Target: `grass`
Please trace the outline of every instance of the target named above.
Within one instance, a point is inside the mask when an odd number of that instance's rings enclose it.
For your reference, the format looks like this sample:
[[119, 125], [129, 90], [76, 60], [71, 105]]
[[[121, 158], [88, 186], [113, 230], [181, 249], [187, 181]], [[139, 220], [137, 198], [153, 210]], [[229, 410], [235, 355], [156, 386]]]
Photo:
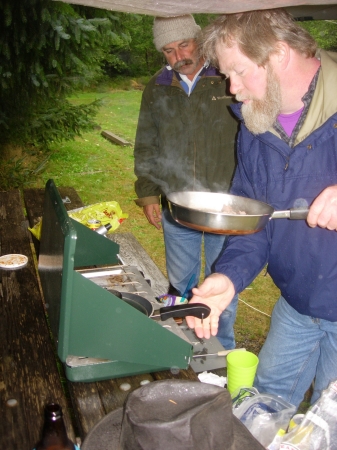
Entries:
[[[104, 201], [118, 201], [123, 211], [129, 214], [129, 218], [125, 220], [116, 232], [132, 232], [163, 273], [166, 275], [164, 248], [162, 232], [149, 225], [140, 208], [135, 205], [134, 200], [136, 196], [134, 190], [133, 149], [141, 97], [141, 90], [119, 90], [105, 87], [104, 89], [82, 93], [70, 100], [75, 103], [80, 104], [90, 102], [98, 98], [103, 99], [103, 104], [96, 118], [97, 129], [78, 138], [74, 141], [53, 145], [50, 160], [43, 173], [34, 180], [31, 187], [43, 187], [49, 178], [53, 178], [57, 186], [71, 186], [75, 188], [86, 205]], [[237, 342], [239, 347], [243, 346], [252, 351], [257, 353], [262, 345], [269, 327], [270, 315], [279, 293], [269, 276], [261, 273], [247, 289], [240, 294], [240, 299], [247, 303], [239, 302], [237, 318], [235, 327]], [[113, 144], [101, 136], [101, 130], [110, 131], [128, 141], [131, 145], [124, 147]]]

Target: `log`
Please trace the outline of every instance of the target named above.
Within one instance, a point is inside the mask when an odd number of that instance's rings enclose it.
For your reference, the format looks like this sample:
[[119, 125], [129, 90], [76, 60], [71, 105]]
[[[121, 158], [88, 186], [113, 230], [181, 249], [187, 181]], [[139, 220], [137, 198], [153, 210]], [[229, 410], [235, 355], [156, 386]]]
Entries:
[[131, 145], [129, 142], [120, 137], [109, 131], [103, 131], [102, 130], [101, 135], [110, 141], [116, 144], [123, 146]]

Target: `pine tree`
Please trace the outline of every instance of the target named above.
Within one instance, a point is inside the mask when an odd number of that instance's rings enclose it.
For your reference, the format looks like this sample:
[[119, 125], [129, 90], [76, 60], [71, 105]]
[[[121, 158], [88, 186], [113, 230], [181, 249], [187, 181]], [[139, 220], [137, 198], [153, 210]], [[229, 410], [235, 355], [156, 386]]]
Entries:
[[93, 118], [98, 104], [72, 106], [66, 98], [75, 90], [86, 85], [101, 74], [101, 65], [112, 44], [128, 38], [113, 33], [114, 21], [119, 19], [108, 11], [72, 6], [65, 3], [47, 0], [1, 0], [0, 7], [0, 145], [33, 143], [37, 145], [47, 145], [50, 141], [70, 139], [93, 126]]

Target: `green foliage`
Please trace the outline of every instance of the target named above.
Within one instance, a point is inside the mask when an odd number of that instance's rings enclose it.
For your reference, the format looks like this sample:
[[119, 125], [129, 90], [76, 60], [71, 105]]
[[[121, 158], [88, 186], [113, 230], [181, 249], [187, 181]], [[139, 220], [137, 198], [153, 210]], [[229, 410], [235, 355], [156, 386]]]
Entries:
[[205, 27], [219, 16], [218, 14], [195, 14], [193, 15], [196, 22], [201, 28], [202, 29]]
[[314, 38], [317, 42], [319, 47], [323, 49], [333, 51], [337, 51], [337, 21], [319, 20], [321, 21], [313, 21], [301, 22], [301, 26], [307, 30]]
[[96, 111], [96, 106], [84, 109], [79, 104], [76, 111], [65, 98], [81, 87], [102, 76], [101, 64], [111, 45], [117, 42], [123, 42], [125, 38], [116, 35], [112, 28], [115, 22], [113, 13], [82, 7], [77, 8], [65, 3], [48, 0], [3, 0], [0, 4], [0, 102], [2, 106], [0, 114], [0, 142], [3, 146], [8, 143], [25, 143], [30, 142], [47, 144], [51, 140], [63, 138], [68, 139], [87, 129], [91, 122], [88, 118]]
[[0, 190], [6, 190], [23, 187], [33, 183], [37, 176], [45, 167], [49, 159], [50, 155], [44, 155], [43, 158], [35, 158], [33, 152], [27, 149], [27, 154], [22, 157], [12, 157], [1, 161], [0, 168]]
[[32, 117], [30, 135], [33, 142], [38, 145], [47, 146], [49, 142], [60, 142], [64, 140], [73, 140], [76, 136], [80, 136], [83, 132], [90, 131], [94, 128], [95, 124], [92, 119], [101, 104], [101, 100], [96, 100], [87, 105], [83, 104], [76, 106], [72, 105], [67, 99], [51, 104], [47, 102], [46, 107]]
[[125, 13], [117, 13], [118, 20], [114, 25], [116, 34], [126, 37], [123, 42], [117, 42], [111, 46], [110, 55], [106, 58], [106, 62], [104, 66], [105, 72], [111, 77], [121, 74], [133, 77], [152, 74], [158, 70], [163, 65], [163, 56], [154, 48], [152, 30], [153, 20], [152, 16], [141, 15]]
[[30, 170], [27, 171], [23, 166], [24, 158], [12, 158], [1, 162], [0, 169], [0, 190], [6, 190], [24, 185], [27, 178], [31, 176]]
[[152, 75], [153, 74], [162, 67], [165, 61], [162, 54], [156, 50], [153, 41], [153, 34], [152, 27], [154, 18], [151, 16], [135, 16], [130, 24], [131, 25], [129, 29], [131, 38], [130, 48], [130, 52], [127, 59], [130, 72], [129, 71], [130, 76]]

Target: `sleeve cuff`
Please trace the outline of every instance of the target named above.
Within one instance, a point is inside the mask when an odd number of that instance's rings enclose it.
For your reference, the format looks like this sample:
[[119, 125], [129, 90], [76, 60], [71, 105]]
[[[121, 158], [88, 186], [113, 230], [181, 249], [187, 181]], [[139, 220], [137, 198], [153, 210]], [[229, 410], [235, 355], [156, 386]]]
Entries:
[[139, 198], [135, 200], [136, 205], [142, 207], [153, 204], [160, 204], [160, 201], [159, 196], [153, 196], [149, 197]]

